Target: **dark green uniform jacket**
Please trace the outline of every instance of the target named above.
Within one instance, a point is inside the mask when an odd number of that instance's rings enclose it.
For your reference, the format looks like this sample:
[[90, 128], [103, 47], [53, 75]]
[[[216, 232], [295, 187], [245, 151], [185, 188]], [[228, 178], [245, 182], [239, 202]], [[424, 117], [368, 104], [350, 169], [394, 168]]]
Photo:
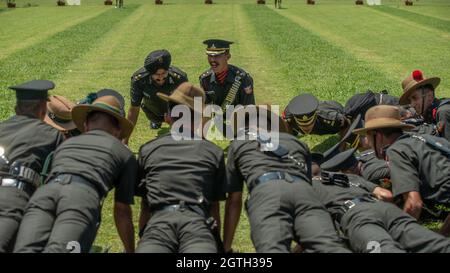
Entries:
[[[405, 134], [397, 139], [395, 143], [388, 147], [386, 154], [391, 172], [391, 178], [392, 188], [394, 196], [398, 196], [404, 193], [412, 191], [420, 192], [422, 199], [426, 202], [445, 204], [450, 204], [450, 160], [438, 150], [417, 139]], [[442, 138], [429, 136], [439, 142], [446, 147], [450, 147], [449, 142]]]
[[439, 136], [443, 137], [449, 141], [450, 141], [450, 99], [435, 99], [432, 105], [424, 116], [426, 122], [436, 125], [439, 133]]
[[[201, 87], [205, 90], [206, 94], [206, 104], [214, 104], [219, 106], [223, 106], [222, 105], [235, 80], [236, 76], [239, 76], [241, 83], [237, 92], [234, 99], [231, 101], [230, 105], [250, 105], [255, 104], [255, 101], [253, 89], [253, 80], [251, 76], [247, 72], [242, 69], [232, 65], [228, 65], [228, 73], [226, 77], [225, 81], [223, 85], [217, 82], [214, 72], [210, 69], [201, 74], [199, 78]], [[213, 92], [207, 92], [209, 91], [215, 91]]]
[[178, 68], [173, 66], [169, 67], [168, 78], [163, 86], [158, 86], [153, 83], [149, 72], [143, 67], [134, 73], [131, 78], [131, 87], [130, 91], [131, 103], [132, 106], [141, 106], [142, 102], [142, 107], [147, 116], [151, 117], [154, 122], [162, 122], [165, 114], [168, 110], [167, 103], [159, 98], [156, 94], [160, 92], [170, 95], [181, 83], [188, 81], [187, 74]]
[[229, 192], [243, 191], [243, 181], [247, 181], [247, 185], [255, 182], [257, 178], [265, 173], [276, 171], [285, 172], [299, 177], [306, 181], [310, 181], [310, 176], [311, 156], [308, 148], [306, 144], [300, 141], [294, 136], [284, 133], [279, 133], [280, 144], [291, 152], [288, 153], [304, 165], [297, 165], [293, 160], [287, 158], [281, 159], [274, 155], [265, 154], [259, 150], [259, 143], [255, 140], [235, 140], [231, 142], [228, 152], [227, 176]]
[[[10, 164], [15, 162], [32, 169], [36, 172], [40, 173], [47, 157], [63, 141], [63, 137], [59, 131], [38, 119], [20, 115], [16, 115], [7, 120], [0, 123], [0, 145], [4, 148], [5, 152], [4, 156], [9, 160]], [[26, 191], [12, 187], [0, 186], [0, 253], [12, 250], [12, 243], [17, 231], [25, 210], [27, 204], [30, 197], [30, 193], [34, 191], [33, 186], [29, 187], [30, 191]]]
[[140, 149], [138, 161], [139, 169], [139, 187], [143, 192], [151, 209], [157, 207], [172, 204], [177, 204], [181, 201], [193, 204], [199, 204], [203, 201], [216, 201], [225, 199], [225, 167], [223, 151], [218, 146], [207, 140], [174, 140], [169, 132], [143, 145]]
[[71, 138], [66, 141], [56, 150], [52, 164], [51, 172], [48, 180], [60, 174], [71, 174], [81, 176], [91, 182], [101, 193], [105, 194], [115, 187], [115, 201], [129, 204], [133, 203], [134, 192], [136, 187], [136, 182], [137, 162], [132, 152], [115, 137], [101, 130], [93, 130], [76, 137]]
[[31, 118], [24, 116], [18, 115], [12, 117], [4, 122], [0, 123], [0, 144], [5, 150], [5, 157], [11, 162], [17, 162], [38, 172], [41, 172], [45, 160], [49, 153], [55, 150], [58, 145], [63, 142], [63, 136], [59, 131], [40, 120], [35, 118]]

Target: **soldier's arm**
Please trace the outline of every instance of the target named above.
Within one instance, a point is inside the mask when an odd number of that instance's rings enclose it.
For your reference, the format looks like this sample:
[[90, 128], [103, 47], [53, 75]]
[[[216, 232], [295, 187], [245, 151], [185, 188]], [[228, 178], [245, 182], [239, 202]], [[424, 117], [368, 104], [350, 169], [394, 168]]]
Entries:
[[450, 141], [450, 105], [443, 105], [445, 106], [441, 106], [437, 114], [438, 115], [438, 119], [439, 121], [437, 125], [438, 130], [441, 136]]
[[[130, 106], [128, 113], [127, 119], [128, 119], [135, 127], [137, 122], [140, 110], [140, 107], [138, 106]], [[130, 136], [125, 139], [124, 139], [123, 143], [126, 145], [128, 145], [129, 139], [131, 135], [130, 133]]]
[[[143, 95], [139, 82], [141, 79], [138, 74], [138, 76], [133, 76], [131, 79], [130, 95], [131, 99], [131, 105], [128, 111], [127, 119], [135, 125], [136, 125], [138, 118], [140, 110], [140, 105], [142, 101], [143, 97]], [[128, 145], [130, 135], [129, 137], [123, 140], [124, 144]]]
[[241, 96], [240, 104], [245, 105], [254, 105], [255, 103], [254, 90], [253, 80], [252, 77], [248, 74], [246, 74], [246, 75], [243, 79], [242, 85]]
[[124, 248], [127, 253], [132, 253], [135, 251], [135, 247], [134, 228], [132, 221], [132, 214], [131, 205], [119, 202], [115, 202], [114, 207], [114, 218], [117, 230], [123, 244]]
[[134, 229], [131, 206], [134, 202], [134, 197], [136, 188], [137, 174], [137, 170], [138, 164], [133, 154], [128, 150], [126, 160], [124, 157], [124, 163], [122, 167], [122, 171], [118, 180], [119, 182], [115, 188], [114, 218], [117, 230], [123, 244], [126, 252], [134, 252], [135, 248]]
[[229, 252], [232, 248], [232, 243], [237, 225], [238, 225], [242, 208], [242, 192], [233, 192], [228, 195], [225, 206], [224, 227], [224, 246], [225, 252]]
[[224, 238], [223, 242], [225, 251], [228, 252], [232, 249], [232, 244], [236, 228], [239, 222], [242, 208], [242, 198], [243, 182], [243, 178], [235, 164], [235, 154], [234, 150], [231, 145], [228, 152], [228, 159], [226, 167], [226, 192], [228, 192], [228, 196], [226, 200], [225, 206], [224, 227]]
[[404, 201], [404, 211], [417, 218], [420, 214], [422, 205], [422, 200], [420, 194], [419, 195], [421, 181], [419, 178], [420, 176], [417, 169], [413, 163], [418, 161], [414, 153], [409, 144], [396, 143], [396, 145], [390, 147], [387, 151], [387, 155], [389, 159], [389, 163], [391, 178], [392, 190], [394, 197], [398, 196], [402, 196]]
[[419, 219], [423, 205], [423, 202], [419, 192], [415, 191], [411, 191], [403, 194], [404, 206], [403, 210], [414, 218]]

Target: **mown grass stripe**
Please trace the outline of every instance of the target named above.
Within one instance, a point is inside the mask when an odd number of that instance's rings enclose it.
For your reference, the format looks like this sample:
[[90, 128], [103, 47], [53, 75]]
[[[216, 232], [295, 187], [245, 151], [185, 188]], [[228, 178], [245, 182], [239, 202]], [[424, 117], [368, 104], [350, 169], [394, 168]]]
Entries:
[[[356, 58], [362, 60], [386, 75], [390, 78], [396, 79], [398, 83], [391, 91], [395, 93], [401, 92], [400, 82], [404, 79], [407, 73], [415, 69], [423, 69], [429, 75], [444, 75], [449, 72], [448, 67], [444, 64], [450, 61], [448, 54], [442, 54], [450, 50], [450, 37], [447, 33], [427, 27], [387, 14], [379, 12], [374, 9], [354, 6], [347, 7], [339, 6], [321, 6], [310, 10], [304, 5], [291, 5], [285, 10], [273, 9], [279, 14], [284, 16], [322, 38]], [[438, 91], [438, 96], [448, 96], [448, 89], [450, 83], [443, 81]], [[364, 21], [364, 26], [357, 23]], [[446, 35], [435, 35], [437, 33]]]
[[115, 25], [133, 12], [137, 6], [131, 6], [126, 9], [120, 10], [112, 9], [91, 19], [56, 34], [36, 45], [19, 51], [0, 61], [0, 88], [1, 96], [0, 120], [11, 114], [11, 107], [3, 107], [7, 104], [12, 102], [13, 94], [6, 87], [29, 80], [34, 79], [54, 79], [57, 75], [62, 73], [65, 67], [84, 54], [90, 48], [95, 45], [99, 38], [112, 29]]
[[282, 64], [282, 68], [286, 76], [286, 80], [291, 81], [298, 91], [310, 92], [322, 99], [334, 99], [344, 103], [349, 96], [357, 91], [363, 91], [368, 89], [379, 90], [386, 88], [394, 90], [398, 83], [372, 67], [362, 60], [358, 60], [351, 55], [288, 19], [278, 14], [266, 7], [258, 7], [244, 6], [249, 18], [259, 35], [261, 43], [265, 44]]
[[378, 11], [393, 15], [404, 19], [430, 27], [436, 29], [447, 32], [450, 32], [450, 21], [444, 20], [426, 15], [408, 11], [404, 9], [400, 9], [382, 5], [380, 6], [372, 7]]
[[79, 6], [81, 7], [66, 8], [50, 7], [34, 8], [18, 9], [1, 16], [0, 21], [1, 28], [0, 29], [0, 48], [3, 48], [0, 52], [0, 60], [15, 52], [44, 40], [54, 34], [65, 30], [70, 27], [92, 18], [110, 9], [101, 6], [93, 7]]

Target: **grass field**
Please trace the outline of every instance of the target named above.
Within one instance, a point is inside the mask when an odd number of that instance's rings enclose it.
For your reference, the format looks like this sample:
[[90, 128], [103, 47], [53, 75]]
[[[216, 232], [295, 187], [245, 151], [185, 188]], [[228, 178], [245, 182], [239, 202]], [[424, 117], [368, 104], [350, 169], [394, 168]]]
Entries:
[[[436, 75], [443, 79], [436, 93], [441, 97], [450, 97], [450, 0], [416, 0], [411, 8], [396, 0], [383, 1], [384, 7], [355, 6], [353, 0], [316, 0], [316, 6], [307, 6], [303, 0], [283, 0], [283, 9], [274, 9], [272, 1], [268, 0], [266, 5], [256, 5], [256, 0], [216, 0], [214, 5], [204, 5], [202, 0], [166, 0], [164, 6], [155, 6], [152, 0], [125, 0], [125, 9], [104, 6], [102, 0], [82, 0], [82, 7], [56, 7], [56, 0], [16, 0], [18, 9], [6, 9], [3, 1], [0, 6], [0, 121], [13, 114], [14, 94], [6, 87], [28, 80], [41, 78], [53, 80], [57, 87], [51, 94], [60, 94], [76, 101], [89, 92], [108, 87], [118, 90], [128, 99], [131, 74], [141, 66], [146, 55], [152, 50], [166, 48], [171, 52], [173, 63], [187, 72], [191, 82], [198, 84], [198, 75], [208, 68], [202, 40], [217, 37], [234, 41], [231, 63], [242, 67], [251, 73], [255, 82], [256, 101], [278, 104], [283, 108], [291, 98], [301, 92], [310, 92], [322, 99], [333, 99], [343, 103], [355, 92], [386, 89], [397, 96], [401, 94], [401, 81], [412, 69], [423, 69], [426, 75]], [[111, 193], [103, 208], [103, 222], [93, 250], [100, 251], [110, 247], [110, 251], [121, 252], [121, 243], [117, 236], [112, 217]], [[158, 131], [150, 129], [142, 113], [129, 146], [136, 152], [139, 146], [158, 135]], [[243, 211], [233, 248], [242, 252], [254, 252], [249, 235], [249, 224]], [[337, 137], [309, 137], [303, 138], [313, 150], [325, 150]], [[136, 199], [135, 216], [136, 221], [140, 201]], [[221, 147], [226, 147], [226, 142], [220, 142]]]

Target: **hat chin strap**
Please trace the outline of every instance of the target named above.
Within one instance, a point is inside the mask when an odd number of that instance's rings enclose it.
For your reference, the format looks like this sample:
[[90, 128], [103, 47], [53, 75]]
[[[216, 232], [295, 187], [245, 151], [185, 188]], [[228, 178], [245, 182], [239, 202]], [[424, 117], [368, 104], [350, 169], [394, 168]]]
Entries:
[[[381, 155], [380, 153], [379, 153], [376, 140], [376, 136], [378, 132], [379, 131], [375, 130], [373, 136], [373, 141], [374, 151], [377, 158], [383, 158], [384, 160], [386, 153], [386, 149], [387, 151], [388, 146], [382, 147]], [[384, 136], [383, 137], [384, 139]]]

